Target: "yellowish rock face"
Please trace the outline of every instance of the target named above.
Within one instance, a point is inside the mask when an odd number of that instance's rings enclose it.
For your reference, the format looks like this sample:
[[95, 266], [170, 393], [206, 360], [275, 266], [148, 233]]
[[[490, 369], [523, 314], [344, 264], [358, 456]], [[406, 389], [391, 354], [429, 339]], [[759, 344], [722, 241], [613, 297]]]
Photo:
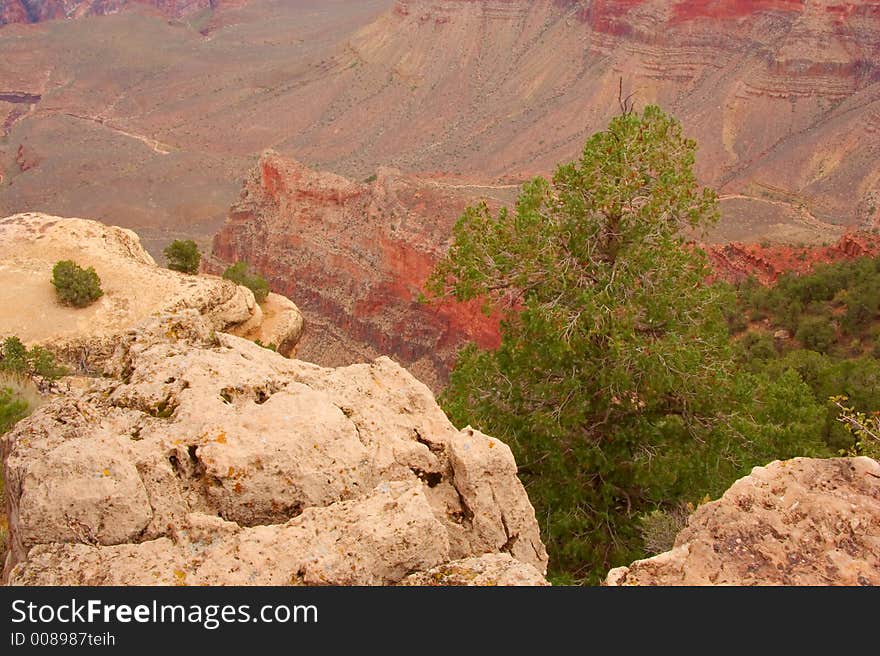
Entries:
[[[0, 336], [17, 335], [27, 344], [41, 343], [62, 354], [66, 351], [88, 351], [90, 360], [99, 361], [108, 357], [119, 336], [142, 320], [156, 313], [191, 308], [205, 316], [215, 330], [224, 330], [247, 324], [255, 339], [263, 336], [262, 315], [250, 290], [214, 276], [191, 276], [159, 267], [142, 246], [136, 234], [131, 231], [85, 219], [57, 217], [38, 213], [25, 213], [0, 219], [0, 306], [10, 310], [0, 313]], [[72, 260], [84, 267], [94, 267], [100, 278], [104, 295], [88, 307], [77, 309], [60, 303], [51, 282], [53, 265], [60, 260]], [[272, 298], [273, 320], [269, 337], [292, 348], [302, 330], [302, 318], [296, 306], [286, 299]]]
[[700, 506], [679, 534], [671, 551], [610, 571], [606, 583], [614, 585], [880, 585], [880, 463], [867, 457], [827, 459], [798, 458], [754, 468], [751, 474], [737, 481], [719, 500]]
[[[518, 478], [511, 450], [504, 443], [469, 428], [459, 431], [447, 419], [428, 388], [388, 358], [332, 370], [289, 359], [246, 340], [211, 329], [205, 317], [191, 309], [149, 318], [122, 338], [100, 377], [51, 401], [0, 440], [5, 457], [10, 514], [10, 553], [5, 572], [8, 582], [22, 584], [216, 584], [263, 585], [312, 584], [365, 585], [398, 583], [413, 573], [446, 566], [440, 577], [449, 584], [542, 584], [547, 560], [533, 509]], [[502, 555], [500, 559], [479, 559], [485, 554]]]

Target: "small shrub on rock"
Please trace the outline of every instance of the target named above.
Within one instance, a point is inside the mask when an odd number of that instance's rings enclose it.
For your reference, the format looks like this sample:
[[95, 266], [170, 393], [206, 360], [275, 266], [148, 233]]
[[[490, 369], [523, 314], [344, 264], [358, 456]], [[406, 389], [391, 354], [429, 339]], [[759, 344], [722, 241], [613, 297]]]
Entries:
[[192, 240], [180, 241], [182, 240], [175, 240], [170, 245], [165, 248], [163, 252], [168, 261], [168, 268], [177, 271], [190, 274], [194, 274], [198, 273], [201, 256], [196, 243]]
[[54, 266], [52, 282], [62, 303], [79, 308], [88, 306], [103, 295], [100, 283], [100, 279], [93, 267], [84, 269], [71, 260], [60, 261]]
[[687, 524], [688, 517], [693, 508], [685, 505], [678, 505], [670, 510], [656, 509], [640, 516], [640, 530], [646, 553], [650, 555], [657, 555], [672, 549], [677, 535]]
[[222, 277], [231, 281], [248, 288], [252, 291], [257, 302], [264, 302], [270, 291], [268, 282], [263, 277], [258, 274], [249, 272], [249, 266], [247, 262], [240, 261], [226, 269]]

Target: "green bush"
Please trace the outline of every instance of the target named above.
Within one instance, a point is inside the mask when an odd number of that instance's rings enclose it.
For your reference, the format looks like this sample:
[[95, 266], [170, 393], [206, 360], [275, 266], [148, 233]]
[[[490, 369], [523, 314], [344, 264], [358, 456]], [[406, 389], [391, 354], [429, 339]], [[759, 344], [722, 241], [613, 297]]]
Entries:
[[201, 258], [201, 254], [196, 243], [192, 240], [180, 241], [182, 240], [174, 240], [170, 245], [165, 248], [163, 252], [168, 262], [168, 268], [177, 271], [190, 274], [197, 274]]
[[[35, 404], [30, 403], [28, 397], [37, 397], [35, 389], [25, 389], [29, 384], [22, 381], [17, 375], [11, 378], [0, 374], [0, 436], [6, 432], [20, 420], [29, 414]], [[0, 515], [0, 563], [5, 559], [8, 539], [8, 518], [4, 515]], [[0, 465], [0, 513], [4, 512], [6, 506], [5, 499], [5, 483], [2, 473], [3, 469]]]
[[50, 380], [54, 380], [68, 373], [67, 369], [57, 363], [51, 352], [39, 346], [34, 346], [29, 351], [17, 336], [9, 336], [0, 345], [0, 373], [9, 374], [19, 377], [24, 377], [30, 375], [36, 375]]
[[26, 374], [29, 367], [28, 356], [28, 352], [26, 347], [17, 336], [10, 336], [5, 339], [0, 347], [0, 371], [21, 376]]
[[256, 273], [250, 273], [248, 263], [240, 261], [225, 270], [222, 277], [249, 288], [252, 291], [257, 302], [263, 302], [266, 298], [270, 290], [268, 282], [263, 277]]
[[13, 389], [9, 387], [0, 388], [0, 434], [4, 433], [8, 430], [18, 421], [28, 414], [28, 403], [15, 394]]
[[836, 330], [834, 325], [828, 318], [822, 317], [809, 316], [803, 318], [798, 325], [797, 331], [795, 336], [805, 348], [816, 351], [820, 353], [827, 353], [836, 340]]
[[103, 295], [99, 278], [93, 267], [84, 269], [71, 260], [60, 261], [54, 266], [52, 282], [62, 303], [80, 308], [88, 306]]
[[774, 337], [766, 332], [754, 331], [748, 331], [743, 337], [741, 341], [741, 346], [745, 351], [749, 360], [765, 360], [776, 357], [777, 353]]
[[875, 278], [856, 287], [846, 296], [846, 314], [843, 320], [843, 325], [847, 332], [852, 335], [867, 328], [877, 317], [880, 310], [880, 279]]

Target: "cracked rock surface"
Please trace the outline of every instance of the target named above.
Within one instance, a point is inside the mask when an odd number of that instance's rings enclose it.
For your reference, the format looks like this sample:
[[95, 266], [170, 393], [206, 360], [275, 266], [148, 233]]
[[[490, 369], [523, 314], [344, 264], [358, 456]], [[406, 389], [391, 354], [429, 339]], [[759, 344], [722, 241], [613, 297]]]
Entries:
[[[453, 562], [470, 560], [474, 577], [447, 577], [447, 583], [462, 584], [475, 578], [488, 584], [542, 584], [547, 560], [532, 506], [517, 476], [514, 459], [506, 444], [469, 428], [460, 431], [452, 426], [426, 387], [389, 358], [332, 370], [289, 359], [244, 339], [214, 331], [210, 319], [191, 309], [151, 317], [122, 337], [104, 367], [105, 377], [84, 379], [21, 422], [2, 439], [10, 525], [10, 549], [3, 575], [9, 584], [46, 585], [211, 584], [264, 585], [305, 584], [358, 585], [392, 584]], [[501, 553], [504, 561], [482, 560]]]
[[880, 585], [880, 463], [867, 457], [826, 459], [797, 458], [754, 468], [750, 474], [736, 482], [719, 500], [700, 506], [679, 534], [671, 551], [611, 571], [605, 583], [613, 585]]

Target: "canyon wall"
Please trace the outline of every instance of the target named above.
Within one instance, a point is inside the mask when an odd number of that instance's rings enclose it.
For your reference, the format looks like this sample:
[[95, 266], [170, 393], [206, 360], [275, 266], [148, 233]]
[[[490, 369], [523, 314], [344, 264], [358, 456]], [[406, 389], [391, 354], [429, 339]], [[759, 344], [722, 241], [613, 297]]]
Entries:
[[[208, 268], [219, 275], [227, 265], [244, 260], [266, 277], [274, 291], [298, 299], [308, 319], [304, 336], [297, 347], [297, 356], [326, 366], [340, 366], [386, 354], [394, 357], [435, 390], [444, 385], [458, 349], [468, 341], [489, 349], [499, 344], [499, 316], [485, 316], [477, 303], [419, 302], [420, 293], [437, 260], [450, 244], [453, 224], [466, 206], [486, 202], [492, 209], [512, 204], [519, 187], [460, 185], [383, 169], [367, 182], [356, 182], [331, 173], [319, 171], [267, 150], [246, 180], [238, 200], [215, 238]], [[880, 254], [880, 236], [855, 231], [826, 246], [791, 246], [733, 243], [700, 245], [707, 253], [713, 276], [734, 283], [752, 276], [763, 284], [772, 284], [785, 272], [806, 273], [818, 264]]]
[[[830, 0], [797, 0], [673, 2], [653, 0], [522, 2], [510, 1], [400, 0], [394, 10], [361, 31], [351, 41], [354, 52], [368, 64], [387, 66], [390, 78], [411, 84], [411, 93], [401, 92], [390, 113], [403, 129], [387, 130], [375, 141], [394, 151], [393, 143], [420, 144], [416, 161], [440, 150], [450, 155], [438, 169], [483, 171], [496, 175], [544, 173], [577, 153], [589, 132], [602, 128], [618, 109], [618, 84], [639, 105], [655, 102], [679, 117], [700, 146], [698, 165], [702, 180], [721, 189], [725, 215], [733, 222], [761, 212], [764, 203], [803, 204], [819, 223], [858, 225], [872, 220], [865, 199], [878, 192], [878, 130], [880, 126], [880, 2], [842, 3]], [[433, 112], [423, 115], [419, 108], [430, 103]], [[782, 220], [798, 222], [803, 219], [793, 215]], [[332, 125], [340, 124], [341, 106]]]
[[205, 9], [213, 9], [223, 4], [223, 0], [0, 0], [0, 25], [12, 23], [34, 23], [50, 20], [112, 14], [122, 10], [131, 5], [141, 5], [154, 8], [164, 15], [170, 17], [181, 17]]
[[[638, 107], [655, 102], [676, 116], [699, 145], [697, 164], [701, 181], [720, 189], [723, 218], [711, 241], [822, 242], [839, 238], [846, 228], [876, 226], [880, 200], [880, 2], [803, 1], [529, 0], [365, 0], [355, 3], [338, 0], [255, 1], [234, 15], [235, 29], [222, 21], [208, 34], [138, 12], [124, 12], [95, 21], [55, 21], [50, 26], [5, 26], [11, 38], [0, 40], [0, 176], [0, 214], [35, 209], [66, 215], [126, 218], [127, 226], [156, 235], [189, 231], [206, 240], [216, 228], [253, 159], [266, 148], [360, 181], [383, 166], [464, 183], [516, 183], [577, 156], [587, 138], [618, 112], [619, 85]], [[13, 160], [20, 145], [40, 155], [42, 165], [21, 172]], [[107, 39], [93, 39], [98, 22]]]
[[450, 236], [452, 225], [466, 205], [481, 198], [497, 206], [499, 193], [509, 190], [474, 187], [464, 189], [404, 176], [392, 170], [380, 170], [373, 181], [359, 183], [325, 172], [319, 172], [269, 151], [264, 154], [246, 181], [238, 203], [231, 208], [227, 222], [214, 239], [213, 255], [223, 262], [211, 265], [215, 273], [234, 261], [245, 260], [266, 277], [274, 290], [297, 299], [307, 316], [307, 330], [297, 349], [298, 357], [331, 367], [371, 358], [383, 353], [392, 354], [435, 389], [444, 380], [457, 349], [467, 340], [488, 348], [498, 344], [498, 319], [484, 316], [475, 304], [420, 303], [418, 294]]
[[714, 244], [703, 246], [715, 276], [733, 283], [740, 282], [750, 277], [765, 285], [773, 284], [785, 273], [803, 274], [811, 272], [817, 265], [861, 257], [875, 257], [880, 255], [880, 236], [874, 233], [848, 233], [835, 243], [827, 246], [791, 246], [762, 244], [745, 244], [734, 242], [722, 245]]

